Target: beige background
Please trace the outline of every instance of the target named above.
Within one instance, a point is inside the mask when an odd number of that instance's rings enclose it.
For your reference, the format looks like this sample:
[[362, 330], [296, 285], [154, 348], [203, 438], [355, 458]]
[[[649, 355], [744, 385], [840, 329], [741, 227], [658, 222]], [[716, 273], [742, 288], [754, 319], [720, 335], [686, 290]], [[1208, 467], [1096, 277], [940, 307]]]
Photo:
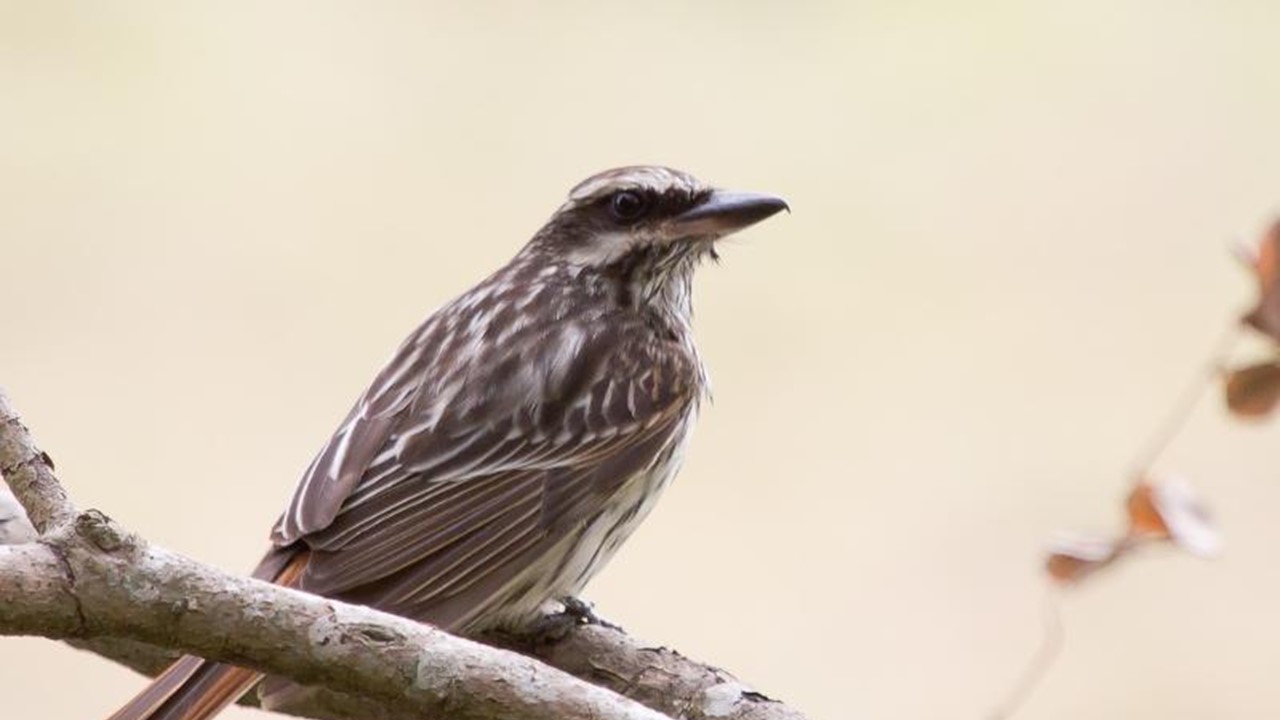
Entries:
[[[640, 532], [587, 592], [606, 614], [640, 635], [721, 664], [819, 718], [980, 718], [1000, 698], [1039, 639], [1042, 590], [1039, 549], [1056, 528], [1114, 528], [1128, 463], [1226, 323], [1248, 300], [1251, 284], [1225, 251], [1280, 209], [1280, 7], [1273, 2], [875, 3], [527, 4], [10, 2], [0, 6], [0, 376], [82, 505], [99, 507], [157, 542], [228, 569], [249, 569], [300, 471], [393, 347], [431, 309], [507, 259], [585, 174], [620, 163], [667, 162], [724, 185], [783, 193], [795, 210], [736, 239], [699, 281], [698, 331], [717, 386], [684, 473]], [[1024, 718], [1268, 718], [1280, 716], [1280, 426], [1234, 424], [1206, 401], [1164, 464], [1196, 478], [1227, 533], [1228, 553], [1214, 563], [1158, 552], [1119, 568], [1067, 598], [1065, 653], [1025, 710]], [[0, 700], [5, 718], [98, 718], [141, 685], [128, 671], [39, 639], [0, 639]]]

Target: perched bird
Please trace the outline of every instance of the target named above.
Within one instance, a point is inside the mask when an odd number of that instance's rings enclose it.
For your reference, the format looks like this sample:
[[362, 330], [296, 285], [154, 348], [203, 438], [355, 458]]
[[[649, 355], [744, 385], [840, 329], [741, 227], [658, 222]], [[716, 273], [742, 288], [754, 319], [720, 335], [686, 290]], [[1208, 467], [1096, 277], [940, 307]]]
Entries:
[[[788, 208], [777, 196], [715, 190], [685, 173], [658, 166], [632, 166], [599, 173], [573, 188], [568, 199], [508, 264], [433, 314], [404, 341], [306, 471], [271, 535], [272, 546], [254, 574], [257, 578], [428, 622], [461, 634], [531, 622], [547, 602], [576, 595], [642, 520], [680, 465], [708, 381], [691, 332], [691, 280], [700, 261], [715, 257], [715, 241]], [[111, 718], [115, 720], [200, 720], [211, 717], [252, 688], [262, 676], [246, 669], [184, 656]], [[264, 687], [264, 705], [272, 704], [273, 683]]]

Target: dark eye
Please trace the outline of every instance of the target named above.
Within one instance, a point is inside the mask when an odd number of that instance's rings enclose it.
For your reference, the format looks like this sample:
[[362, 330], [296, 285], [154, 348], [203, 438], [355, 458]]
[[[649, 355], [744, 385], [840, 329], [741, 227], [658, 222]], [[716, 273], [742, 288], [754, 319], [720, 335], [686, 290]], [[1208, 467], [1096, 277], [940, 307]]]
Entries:
[[611, 196], [609, 203], [609, 210], [615, 220], [625, 223], [631, 223], [643, 217], [649, 209], [649, 201], [640, 193], [632, 191], [621, 191]]

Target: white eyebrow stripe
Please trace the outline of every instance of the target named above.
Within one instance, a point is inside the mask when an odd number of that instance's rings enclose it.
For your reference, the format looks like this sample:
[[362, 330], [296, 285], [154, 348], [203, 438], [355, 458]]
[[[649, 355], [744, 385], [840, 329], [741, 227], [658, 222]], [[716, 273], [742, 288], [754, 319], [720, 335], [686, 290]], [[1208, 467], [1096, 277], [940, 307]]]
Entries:
[[685, 173], [661, 166], [632, 166], [605, 171], [585, 180], [571, 190], [568, 198], [570, 204], [585, 204], [612, 192], [628, 189], [641, 189], [662, 193], [671, 190], [679, 190], [692, 194], [708, 189], [703, 184]]

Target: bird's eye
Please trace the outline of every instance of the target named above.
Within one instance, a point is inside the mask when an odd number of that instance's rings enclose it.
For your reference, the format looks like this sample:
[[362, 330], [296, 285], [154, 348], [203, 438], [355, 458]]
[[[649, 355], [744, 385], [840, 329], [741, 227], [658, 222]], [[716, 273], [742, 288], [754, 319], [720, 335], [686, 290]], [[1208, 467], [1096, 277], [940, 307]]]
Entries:
[[645, 215], [649, 208], [649, 202], [642, 194], [632, 191], [621, 191], [612, 196], [609, 203], [609, 209], [612, 216], [615, 220], [625, 223], [635, 222]]

